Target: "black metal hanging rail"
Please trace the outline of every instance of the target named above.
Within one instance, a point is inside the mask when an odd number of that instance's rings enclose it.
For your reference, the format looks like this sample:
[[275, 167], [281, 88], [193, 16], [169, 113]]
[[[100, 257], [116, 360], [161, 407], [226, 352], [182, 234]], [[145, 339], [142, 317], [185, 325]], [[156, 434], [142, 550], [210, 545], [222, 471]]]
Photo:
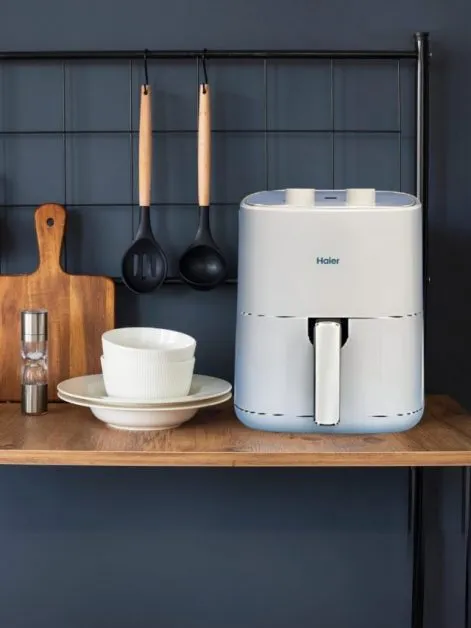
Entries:
[[[219, 50], [205, 50], [204, 53], [207, 59], [301, 59], [375, 60], [386, 60], [417, 59], [417, 50], [373, 50], [369, 51], [355, 50]], [[0, 61], [68, 61], [75, 60], [88, 61], [111, 60], [142, 60], [143, 50], [116, 50], [108, 51], [88, 50], [78, 51], [0, 51]], [[155, 51], [147, 50], [147, 59], [174, 60], [196, 59], [202, 55], [203, 50], [189, 50], [185, 51], [171, 50], [163, 50]], [[417, 33], [415, 38], [421, 38], [427, 35], [423, 33]]]

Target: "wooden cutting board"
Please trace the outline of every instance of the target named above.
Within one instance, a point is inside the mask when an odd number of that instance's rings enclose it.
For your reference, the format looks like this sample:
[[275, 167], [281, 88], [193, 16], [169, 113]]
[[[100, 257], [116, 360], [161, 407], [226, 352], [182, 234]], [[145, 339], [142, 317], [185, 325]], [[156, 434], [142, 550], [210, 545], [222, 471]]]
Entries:
[[67, 378], [100, 372], [101, 334], [115, 326], [115, 286], [113, 280], [107, 277], [68, 274], [60, 267], [60, 257], [66, 221], [66, 211], [61, 205], [46, 204], [36, 208], [35, 221], [39, 250], [39, 267], [31, 274], [10, 276], [0, 275], [0, 401], [19, 401], [21, 364], [20, 351], [20, 313], [22, 309], [46, 308], [48, 313], [49, 355], [48, 359], [49, 373], [49, 400], [57, 400], [57, 384]]

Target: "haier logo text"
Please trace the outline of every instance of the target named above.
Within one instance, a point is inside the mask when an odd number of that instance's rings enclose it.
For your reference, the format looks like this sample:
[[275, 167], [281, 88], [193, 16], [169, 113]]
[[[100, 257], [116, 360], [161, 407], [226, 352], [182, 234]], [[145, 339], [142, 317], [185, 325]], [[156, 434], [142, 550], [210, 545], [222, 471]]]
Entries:
[[327, 257], [317, 257], [316, 262], [318, 264], [332, 265], [336, 265], [339, 264], [339, 258]]

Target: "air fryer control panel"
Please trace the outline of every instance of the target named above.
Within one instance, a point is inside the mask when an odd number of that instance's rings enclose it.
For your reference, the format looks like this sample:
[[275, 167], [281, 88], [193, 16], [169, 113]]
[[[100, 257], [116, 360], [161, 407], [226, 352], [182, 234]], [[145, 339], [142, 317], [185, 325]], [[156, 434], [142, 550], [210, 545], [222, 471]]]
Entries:
[[308, 188], [291, 188], [284, 190], [264, 191], [255, 193], [245, 198], [241, 204], [248, 209], [277, 209], [286, 210], [287, 208], [311, 210], [324, 208], [341, 209], [375, 209], [379, 207], [388, 208], [402, 208], [412, 207], [417, 204], [416, 198], [406, 193], [390, 191], [379, 191], [374, 189], [360, 188], [352, 188], [340, 190], [319, 190]]

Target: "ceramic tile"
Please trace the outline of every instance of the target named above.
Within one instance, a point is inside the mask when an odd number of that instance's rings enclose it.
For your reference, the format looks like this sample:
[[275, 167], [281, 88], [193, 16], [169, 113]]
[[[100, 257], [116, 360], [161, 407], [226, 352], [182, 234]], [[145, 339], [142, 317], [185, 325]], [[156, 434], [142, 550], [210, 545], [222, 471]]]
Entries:
[[331, 91], [331, 67], [329, 61], [309, 62], [296, 60], [287, 62], [281, 61], [270, 61], [267, 66], [268, 127], [275, 130], [327, 130], [332, 128]]
[[332, 169], [332, 152], [333, 146], [331, 134], [313, 133], [277, 133], [269, 136], [269, 189], [277, 189], [291, 187], [307, 187], [324, 189], [332, 187], [333, 174]]
[[108, 203], [112, 204], [129, 203], [131, 199], [131, 155], [129, 138], [118, 135], [102, 135], [88, 134], [67, 137], [67, 203], [72, 204], [91, 204]]

